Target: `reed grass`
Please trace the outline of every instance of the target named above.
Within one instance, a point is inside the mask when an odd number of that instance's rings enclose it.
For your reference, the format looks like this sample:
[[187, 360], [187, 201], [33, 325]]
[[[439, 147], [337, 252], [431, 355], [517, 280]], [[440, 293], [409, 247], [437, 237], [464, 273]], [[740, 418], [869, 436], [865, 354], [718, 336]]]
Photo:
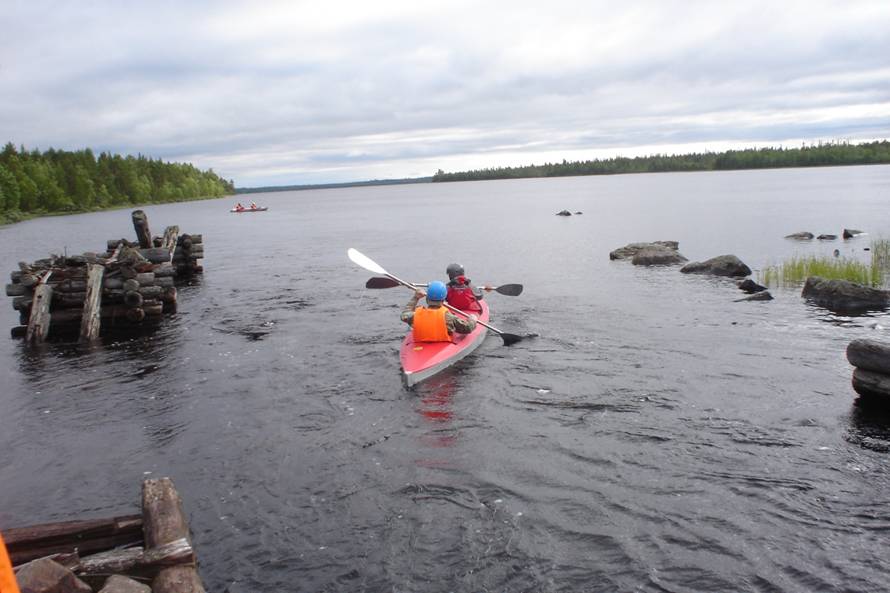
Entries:
[[881, 287], [884, 283], [885, 276], [890, 268], [890, 241], [872, 241], [871, 261], [867, 263], [845, 257], [817, 256], [793, 256], [779, 265], [769, 266], [758, 272], [758, 282], [764, 285], [772, 286], [803, 283], [809, 276], [817, 276], [827, 279], [839, 279], [874, 287]]

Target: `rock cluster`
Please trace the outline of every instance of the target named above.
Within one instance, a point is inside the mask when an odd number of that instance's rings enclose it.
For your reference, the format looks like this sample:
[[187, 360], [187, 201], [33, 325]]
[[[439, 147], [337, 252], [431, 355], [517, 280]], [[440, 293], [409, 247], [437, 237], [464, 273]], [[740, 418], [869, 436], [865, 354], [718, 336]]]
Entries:
[[857, 393], [864, 397], [881, 401], [890, 404], [890, 344], [880, 342], [872, 340], [859, 339], [851, 341], [846, 350], [847, 359], [855, 368], [852, 377], [852, 386]]

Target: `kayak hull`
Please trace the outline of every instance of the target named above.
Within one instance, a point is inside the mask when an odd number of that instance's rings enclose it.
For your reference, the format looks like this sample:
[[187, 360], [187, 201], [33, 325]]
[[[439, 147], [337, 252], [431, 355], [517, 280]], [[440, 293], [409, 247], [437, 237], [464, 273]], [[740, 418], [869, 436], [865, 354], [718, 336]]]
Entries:
[[[487, 335], [488, 329], [479, 323], [471, 334], [455, 334], [451, 342], [414, 342], [413, 334], [410, 330], [402, 342], [400, 352], [400, 360], [405, 381], [408, 386], [414, 385], [444, 370], [470, 354], [481, 345]], [[488, 322], [489, 318], [489, 309], [486, 301], [480, 301], [482, 312], [477, 314], [479, 321]]]
[[237, 209], [230, 209], [230, 213], [238, 213], [261, 212], [268, 211], [268, 207], [260, 207], [253, 209], [247, 208], [239, 210]]

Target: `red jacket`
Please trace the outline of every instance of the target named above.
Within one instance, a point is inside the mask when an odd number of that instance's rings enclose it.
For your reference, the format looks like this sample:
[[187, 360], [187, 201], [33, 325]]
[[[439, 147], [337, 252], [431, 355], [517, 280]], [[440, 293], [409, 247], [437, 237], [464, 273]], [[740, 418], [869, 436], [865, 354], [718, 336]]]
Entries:
[[449, 284], [446, 298], [446, 302], [453, 307], [468, 312], [478, 313], [482, 311], [482, 307], [478, 302], [478, 300], [473, 291], [472, 287], [468, 285], [463, 285]]

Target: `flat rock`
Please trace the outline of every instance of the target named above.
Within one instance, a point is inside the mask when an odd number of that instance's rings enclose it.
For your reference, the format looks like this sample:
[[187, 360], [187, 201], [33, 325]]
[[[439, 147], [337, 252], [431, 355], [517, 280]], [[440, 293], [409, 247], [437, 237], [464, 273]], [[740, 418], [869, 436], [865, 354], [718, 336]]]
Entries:
[[659, 246], [658, 248], [650, 248], [644, 249], [638, 252], [632, 257], [632, 265], [652, 266], [661, 265], [671, 265], [684, 263], [689, 260], [677, 251], [666, 247]]
[[849, 362], [855, 367], [866, 370], [890, 375], [890, 343], [867, 339], [854, 339], [848, 346], [846, 350], [846, 355]]
[[737, 285], [741, 290], [750, 294], [765, 291], [768, 289], [764, 286], [760, 285], [751, 279], [747, 278], [743, 280], [738, 282]]
[[784, 237], [788, 239], [801, 240], [811, 240], [814, 238], [814, 234], [810, 232], [798, 232], [791, 234], [787, 235]]
[[819, 240], [835, 240], [837, 239], [837, 235], [829, 234], [821, 234], [816, 238]]
[[709, 274], [719, 276], [740, 277], [751, 275], [751, 269], [738, 258], [734, 255], [721, 255], [702, 262], [693, 262], [686, 265], [679, 271], [686, 273]]
[[869, 310], [884, 310], [890, 303], [890, 295], [888, 291], [872, 288], [864, 285], [843, 280], [827, 280], [817, 276], [807, 278], [802, 291], [801, 296], [819, 305], [833, 310], [844, 311]]
[[106, 581], [99, 593], [151, 593], [151, 588], [147, 585], [138, 582], [130, 578], [119, 575], [111, 575]]
[[737, 299], [733, 302], [759, 301], [768, 301], [773, 300], [774, 297], [766, 290], [757, 292], [741, 299]]
[[853, 370], [852, 381], [852, 385], [855, 391], [862, 396], [866, 397], [879, 399], [886, 403], [890, 404], [890, 375], [859, 368]]
[[42, 558], [28, 563], [19, 569], [16, 577], [21, 593], [92, 593], [92, 589], [85, 583], [76, 577], [73, 572], [54, 561], [47, 558]]
[[657, 241], [653, 242], [645, 242], [631, 243], [623, 247], [617, 249], [610, 252], [610, 260], [632, 259], [638, 252], [648, 249], [667, 249], [677, 251], [679, 244], [677, 241]]

